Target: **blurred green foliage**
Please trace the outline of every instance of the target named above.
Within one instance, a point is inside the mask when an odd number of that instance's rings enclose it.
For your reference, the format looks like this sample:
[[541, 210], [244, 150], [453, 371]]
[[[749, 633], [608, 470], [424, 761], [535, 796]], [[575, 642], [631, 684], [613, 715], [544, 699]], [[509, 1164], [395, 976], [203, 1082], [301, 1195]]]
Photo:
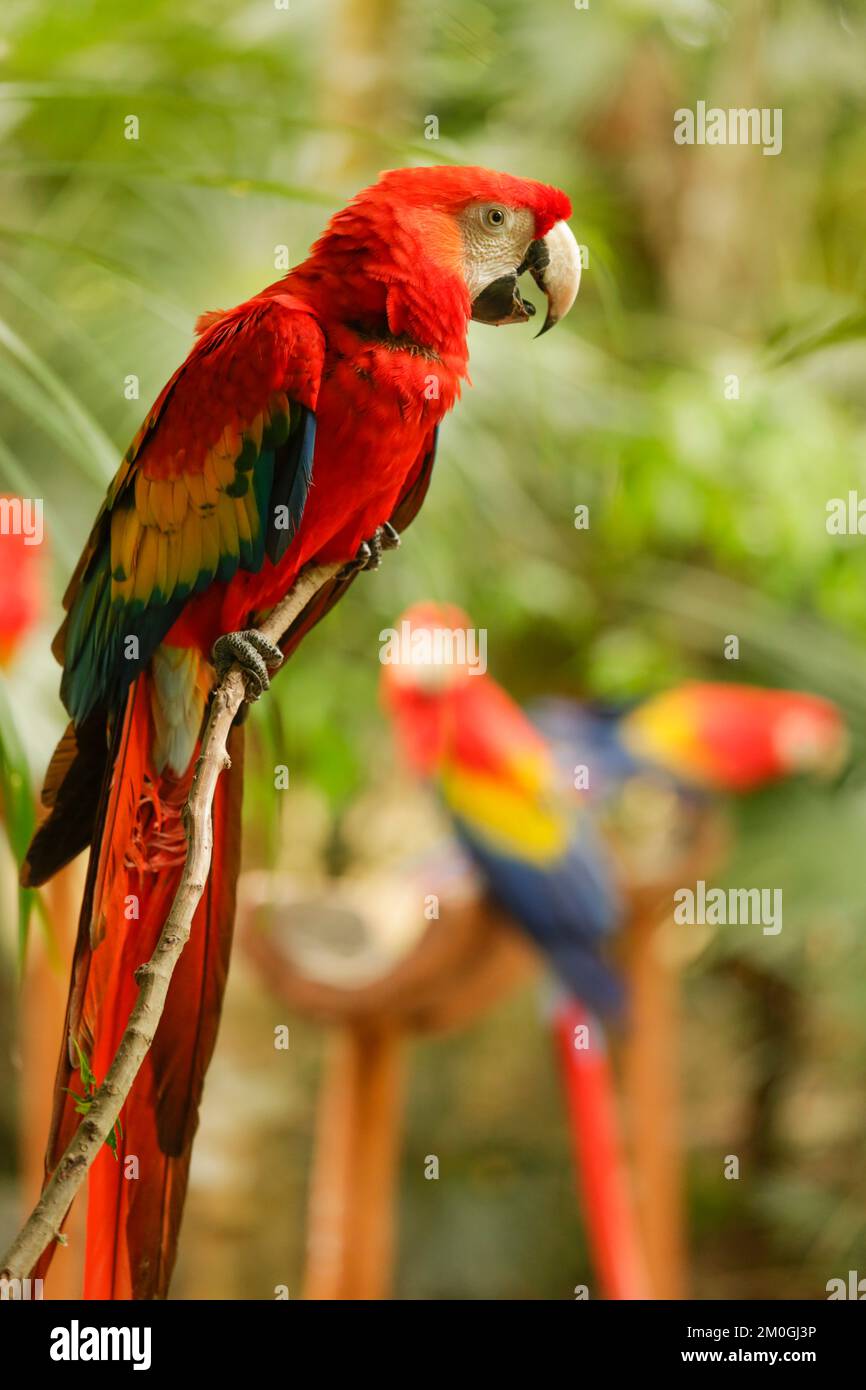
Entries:
[[[387, 792], [394, 762], [376, 700], [378, 635], [410, 601], [427, 595], [460, 603], [489, 631], [491, 671], [521, 697], [559, 689], [621, 699], [697, 674], [814, 688], [841, 704], [855, 733], [854, 769], [836, 792], [784, 791], [747, 805], [734, 881], [772, 881], [786, 888], [784, 950], [727, 938], [696, 965], [689, 985], [690, 1036], [700, 1039], [703, 1008], [719, 1025], [698, 1090], [725, 1088], [725, 1057], [758, 1007], [724, 971], [724, 958], [760, 955], [754, 968], [785, 981], [795, 994], [800, 1052], [788, 1058], [787, 1102], [798, 1117], [817, 1088], [825, 1106], [815, 1141], [797, 1145], [792, 1123], [760, 1189], [719, 1195], [701, 1162], [701, 1114], [690, 1111], [701, 1288], [733, 1292], [712, 1264], [737, 1268], [723, 1233], [734, 1228], [748, 1246], [758, 1221], [768, 1266], [852, 1259], [847, 1231], [820, 1246], [827, 1213], [866, 1198], [852, 1146], [861, 1144], [866, 1054], [862, 746], [866, 728], [866, 544], [826, 533], [826, 501], [866, 487], [866, 267], [864, 11], [851, 0], [630, 0], [578, 10], [566, 0], [434, 0], [293, 0], [287, 12], [263, 0], [142, 0], [131, 10], [110, 0], [58, 6], [43, 0], [6, 0], [0, 111], [0, 403], [3, 415], [0, 488], [44, 496], [58, 598], [110, 474], [150, 401], [188, 349], [197, 313], [239, 301], [273, 278], [276, 246], [300, 260], [328, 214], [383, 167], [422, 160], [483, 163], [559, 183], [573, 196], [575, 234], [589, 252], [581, 295], [569, 321], [538, 345], [518, 330], [471, 329], [473, 387], [443, 429], [434, 484], [422, 516], [379, 574], [359, 581], [256, 713], [249, 810], [251, 858], [292, 862], [293, 826], [273, 821], [272, 766], [281, 761], [328, 800], [337, 830], [359, 795]], [[784, 150], [674, 146], [673, 110], [697, 102], [784, 109]], [[11, 674], [4, 747], [22, 739], [42, 770], [57, 676], [47, 657]], [[741, 637], [737, 669], [721, 655], [727, 633]], [[574, 507], [589, 504], [590, 528], [575, 530]], [[127, 376], [140, 379], [140, 399], [125, 398]], [[429, 114], [439, 119], [439, 140], [424, 139]], [[139, 139], [123, 138], [128, 116], [138, 117]]]

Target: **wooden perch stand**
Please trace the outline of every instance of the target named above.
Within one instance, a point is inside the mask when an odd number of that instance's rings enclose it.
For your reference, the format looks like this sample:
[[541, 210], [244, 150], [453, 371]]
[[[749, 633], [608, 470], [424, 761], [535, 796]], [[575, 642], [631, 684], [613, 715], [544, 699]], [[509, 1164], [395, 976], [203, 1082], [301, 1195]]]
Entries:
[[[319, 1102], [309, 1200], [304, 1296], [314, 1299], [381, 1299], [391, 1296], [406, 1045], [415, 1036], [443, 1033], [468, 1026], [538, 971], [539, 956], [507, 916], [490, 903], [474, 880], [448, 880], [452, 891], [439, 892], [440, 918], [423, 926], [403, 953], [388, 961], [375, 957], [367, 905], [376, 900], [378, 915], [390, 911], [387, 892], [358, 892], [354, 906], [339, 901], [340, 888], [310, 901], [286, 875], [248, 875], [241, 906], [241, 942], [269, 989], [300, 1014], [332, 1028]], [[657, 950], [676, 886], [712, 868], [720, 854], [720, 824], [707, 812], [686, 846], [627, 877], [624, 953], [632, 1006], [622, 1053], [631, 1163], [625, 1163], [616, 1114], [607, 1106], [597, 1151], [606, 1146], [616, 1173], [598, 1174], [597, 1156], [583, 1152], [577, 1129], [587, 1130], [592, 1086], [566, 1054], [567, 1039], [557, 1034], [577, 1156], [577, 1170], [601, 1291], [609, 1298], [682, 1298], [686, 1287], [680, 1119], [676, 965]], [[411, 897], [422, 903], [435, 867]], [[356, 972], [346, 968], [347, 941], [356, 957]], [[306, 953], [304, 938], [317, 942], [316, 959]]]
[[706, 806], [690, 818], [690, 839], [654, 856], [650, 868], [632, 869], [628, 877], [628, 923], [623, 939], [625, 973], [628, 987], [629, 1019], [622, 1047], [622, 1068], [637, 1205], [650, 1282], [651, 1298], [676, 1301], [688, 1297], [684, 1186], [684, 1140], [680, 1080], [682, 1055], [679, 986], [684, 928], [675, 926], [671, 913], [675, 890], [713, 872], [722, 858], [727, 844], [727, 827], [717, 811]]
[[[406, 1043], [411, 1037], [447, 1032], [467, 1025], [537, 971], [536, 954], [506, 919], [478, 895], [463, 888], [452, 897], [440, 894], [440, 919], [427, 925], [410, 949], [374, 977], [354, 984], [345, 982], [346, 909], [338, 915], [331, 904], [294, 900], [292, 882], [263, 875], [241, 910], [242, 945], [261, 971], [263, 979], [290, 1007], [319, 1022], [336, 1026], [329, 1041], [319, 1103], [308, 1211], [305, 1297], [313, 1299], [381, 1299], [390, 1297], [395, 1245], [395, 1200], [401, 1143]], [[332, 922], [343, 943], [339, 981], [320, 969], [317, 978], [306, 970], [295, 940], [308, 919], [321, 945]], [[359, 911], [353, 921], [360, 976], [365, 972], [365, 924]]]

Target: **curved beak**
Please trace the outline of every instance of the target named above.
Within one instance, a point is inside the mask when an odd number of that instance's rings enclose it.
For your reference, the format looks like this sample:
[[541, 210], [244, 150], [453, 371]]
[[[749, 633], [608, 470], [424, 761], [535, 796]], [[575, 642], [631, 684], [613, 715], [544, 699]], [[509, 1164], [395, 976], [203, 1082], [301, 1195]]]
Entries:
[[536, 337], [540, 336], [554, 326], [571, 308], [577, 295], [580, 281], [581, 263], [579, 247], [567, 222], [559, 221], [544, 238], [534, 240], [529, 247], [523, 261], [514, 273], [501, 276], [489, 284], [477, 295], [472, 304], [472, 319], [497, 326], [526, 321], [536, 313], [534, 305], [522, 298], [517, 279], [528, 270], [547, 298], [548, 309], [544, 324]]
[[525, 264], [535, 281], [545, 294], [548, 302], [548, 312], [544, 323], [536, 337], [543, 335], [568, 313], [576, 298], [580, 284], [581, 268], [580, 251], [570, 227], [564, 220], [556, 223], [546, 237], [531, 244]]

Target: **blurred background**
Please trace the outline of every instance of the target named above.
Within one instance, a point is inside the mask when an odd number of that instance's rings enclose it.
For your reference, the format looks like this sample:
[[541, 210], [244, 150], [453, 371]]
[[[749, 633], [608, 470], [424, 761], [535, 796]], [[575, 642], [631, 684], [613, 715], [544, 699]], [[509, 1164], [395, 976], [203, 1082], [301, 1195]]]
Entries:
[[[109, 0], [6, 0], [0, 40], [0, 491], [44, 498], [46, 534], [20, 633], [0, 678], [4, 844], [0, 885], [0, 1234], [11, 1234], [21, 1210], [19, 1118], [33, 1099], [21, 1067], [20, 948], [14, 862], [30, 832], [34, 793], [63, 722], [50, 646], [64, 586], [111, 473], [150, 403], [189, 348], [196, 314], [243, 300], [302, 257], [329, 215], [383, 168], [415, 163], [479, 163], [556, 183], [568, 190], [587, 261], [579, 301], [565, 325], [536, 345], [518, 330], [471, 329], [473, 387], [443, 428], [431, 495], [399, 554], [355, 586], [253, 713], [246, 801], [246, 866], [283, 869], [305, 882], [385, 868], [437, 835], [436, 810], [399, 767], [377, 699], [379, 632], [421, 596], [459, 603], [488, 631], [490, 672], [520, 699], [557, 692], [627, 700], [692, 676], [814, 689], [839, 703], [852, 729], [854, 754], [847, 776], [834, 786], [786, 785], [738, 805], [732, 855], [716, 882], [783, 888], [785, 930], [775, 938], [745, 927], [704, 934], [683, 975], [683, 1121], [691, 1291], [701, 1298], [823, 1298], [826, 1279], [866, 1266], [866, 982], [863, 737], [866, 732], [866, 549], [861, 538], [827, 534], [827, 501], [866, 486], [865, 15], [851, 0], [624, 0], [577, 9], [569, 0], [430, 0], [293, 0], [282, 10], [270, 0], [140, 0], [132, 11]], [[398, 1298], [566, 1298], [590, 1276], [552, 1052], [530, 984], [464, 1031], [413, 1048], [399, 1197]], [[174, 1296], [253, 1298], [299, 1288], [322, 1031], [282, 1008], [238, 953], [206, 1093]], [[698, 102], [783, 109], [783, 151], [675, 145], [672, 112]], [[45, 934], [70, 908], [47, 902], [32, 915], [28, 959], [49, 999], [31, 1045], [53, 1055], [69, 942]], [[740, 1181], [719, 1179], [727, 1153], [742, 1156]], [[274, 765], [291, 768], [291, 789], [274, 794]], [[443, 1161], [438, 1184], [423, 1178], [429, 1153]], [[278, 1024], [290, 1024], [290, 1050], [273, 1047]], [[739, 636], [739, 661], [724, 660], [727, 635]], [[574, 529], [577, 505], [589, 506], [589, 529]]]

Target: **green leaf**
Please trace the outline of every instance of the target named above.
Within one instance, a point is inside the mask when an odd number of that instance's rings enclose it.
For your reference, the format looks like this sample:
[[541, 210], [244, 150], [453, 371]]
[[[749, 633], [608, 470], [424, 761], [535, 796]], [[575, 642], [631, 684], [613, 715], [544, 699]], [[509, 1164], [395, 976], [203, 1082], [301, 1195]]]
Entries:
[[28, 347], [8, 324], [0, 319], [0, 342], [19, 369], [15, 370], [12, 363], [0, 357], [0, 383], [14, 403], [40, 427], [76, 455], [84, 473], [101, 488], [116, 469], [118, 452], [116, 447], [93, 418], [49, 366]]
[[803, 331], [797, 336], [791, 332], [787, 341], [770, 348], [767, 357], [768, 366], [777, 367], [812, 356], [830, 347], [848, 342], [866, 339], [866, 312], [856, 311], [828, 325]]

